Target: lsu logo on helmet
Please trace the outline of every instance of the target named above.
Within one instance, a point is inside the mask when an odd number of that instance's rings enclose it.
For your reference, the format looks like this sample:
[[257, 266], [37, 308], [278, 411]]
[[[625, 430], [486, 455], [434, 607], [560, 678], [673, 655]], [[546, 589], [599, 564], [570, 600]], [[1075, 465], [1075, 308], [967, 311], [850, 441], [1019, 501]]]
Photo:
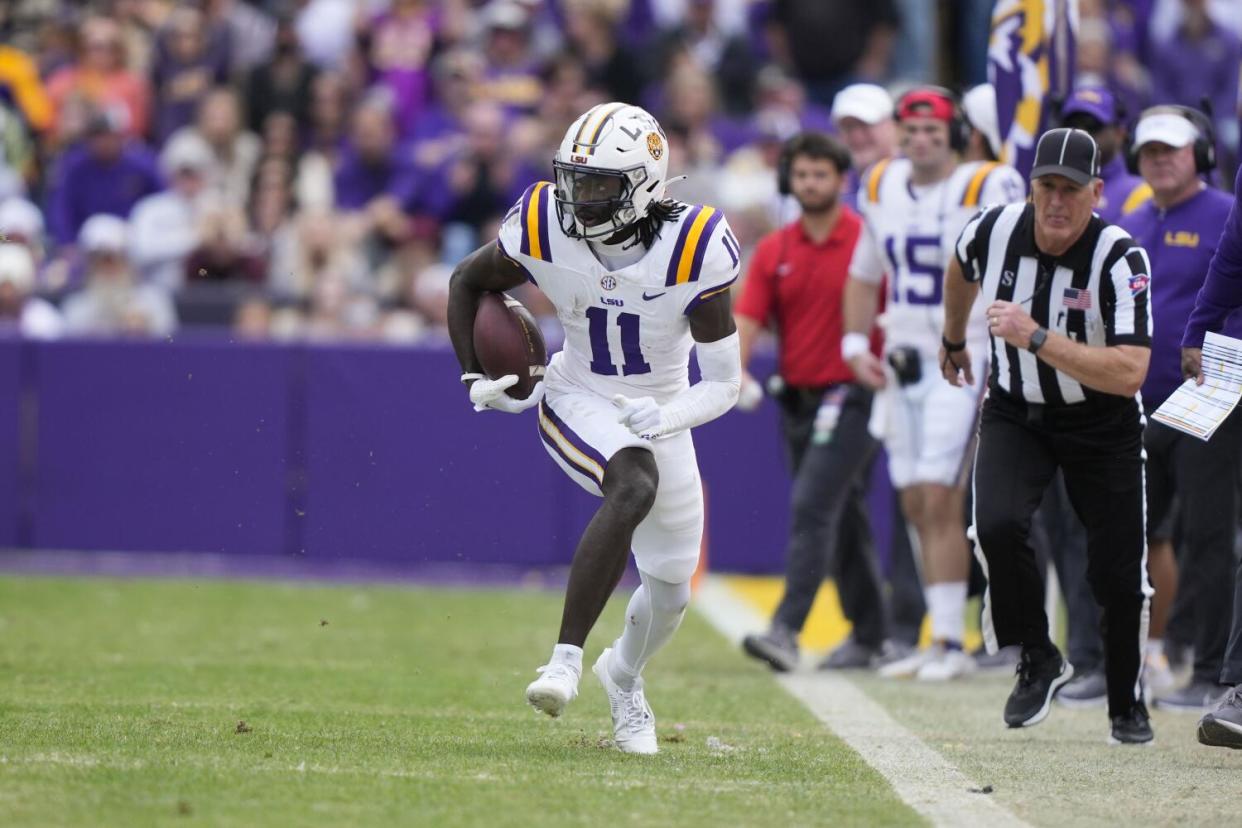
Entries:
[[664, 151], [663, 143], [658, 133], [652, 132], [647, 135], [647, 148], [649, 153], [654, 160], [658, 161], [662, 158]]

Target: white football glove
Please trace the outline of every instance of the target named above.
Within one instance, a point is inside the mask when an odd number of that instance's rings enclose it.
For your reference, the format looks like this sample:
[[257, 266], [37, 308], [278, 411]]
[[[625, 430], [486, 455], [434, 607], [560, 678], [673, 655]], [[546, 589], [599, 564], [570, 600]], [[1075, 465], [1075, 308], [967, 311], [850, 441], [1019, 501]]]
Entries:
[[495, 410], [513, 414], [520, 413], [538, 404], [543, 397], [544, 389], [542, 380], [535, 384], [530, 395], [523, 399], [515, 399], [507, 394], [506, 390], [518, 382], [517, 375], [511, 374], [492, 380], [480, 373], [464, 373], [461, 378], [462, 382], [469, 382], [469, 396], [476, 412]]
[[743, 372], [740, 387], [739, 395], [735, 406], [739, 411], [750, 412], [756, 410], [763, 401], [764, 393], [762, 386], [748, 372]]
[[634, 434], [644, 439], [651, 439], [661, 436], [665, 430], [661, 406], [651, 397], [628, 398], [623, 395], [615, 395], [612, 400], [619, 410], [618, 422], [624, 425]]

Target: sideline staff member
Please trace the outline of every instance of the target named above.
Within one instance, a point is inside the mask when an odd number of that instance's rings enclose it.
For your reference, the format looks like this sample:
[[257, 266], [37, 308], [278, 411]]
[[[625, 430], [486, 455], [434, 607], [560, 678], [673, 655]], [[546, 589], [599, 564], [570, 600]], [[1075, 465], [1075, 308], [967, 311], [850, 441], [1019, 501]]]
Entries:
[[[1242, 167], [1235, 182], [1234, 201], [1203, 286], [1199, 294], [1182, 339], [1182, 368], [1185, 376], [1195, 378], [1202, 384], [1202, 347], [1207, 331], [1221, 331], [1228, 316], [1242, 306]], [[1232, 686], [1213, 711], [1203, 716], [1198, 725], [1198, 740], [1205, 745], [1242, 749], [1242, 561], [1235, 572], [1232, 624], [1219, 683]]]
[[[879, 445], [868, 432], [872, 392], [853, 383], [854, 375], [839, 353], [842, 324], [841, 298], [850, 260], [861, 233], [861, 218], [840, 200], [850, 165], [850, 154], [841, 143], [822, 133], [808, 132], [791, 138], [781, 154], [780, 189], [795, 196], [802, 211], [798, 220], [761, 240], [735, 308], [743, 368], [748, 363], [753, 344], [762, 326], [771, 322], [779, 334], [781, 374], [786, 384], [779, 396], [784, 436], [794, 476], [791, 529], [786, 552], [787, 569], [784, 594], [767, 634], [748, 635], [742, 643], [746, 652], [782, 672], [798, 665], [798, 638], [831, 562], [836, 564], [842, 608], [853, 626], [851, 636], [821, 667], [866, 668], [880, 655], [886, 634], [882, 584], [874, 553], [865, 495], [871, 466]], [[756, 382], [747, 375], [744, 385]]]
[[[1219, 685], [1228, 635], [1233, 596], [1234, 543], [1237, 523], [1238, 463], [1242, 453], [1242, 411], [1235, 410], [1206, 442], [1156, 421], [1149, 421], [1144, 432], [1151, 572], [1158, 589], [1153, 615], [1153, 637], [1162, 630], [1162, 610], [1167, 612], [1170, 594], [1180, 588], [1194, 598], [1186, 603], [1193, 620], [1194, 670], [1188, 686], [1155, 696], [1157, 708], [1204, 713], [1224, 695], [1226, 688]], [[1210, 120], [1194, 110], [1161, 105], [1143, 112], [1137, 125], [1135, 145], [1139, 169], [1154, 190], [1154, 199], [1118, 222], [1147, 251], [1155, 274], [1150, 291], [1155, 333], [1150, 368], [1142, 390], [1142, 402], [1151, 414], [1182, 384], [1180, 344], [1234, 200], [1231, 196], [1206, 185], [1199, 175], [1214, 166]], [[1171, 520], [1175, 497], [1180, 504], [1179, 559], [1174, 562]], [[1242, 313], [1233, 313], [1220, 331], [1234, 338], [1242, 337]], [[1159, 561], [1174, 572], [1161, 583]], [[1155, 684], [1149, 668], [1148, 685]]]
[[944, 377], [955, 385], [973, 382], [965, 334], [970, 309], [981, 292], [988, 306], [992, 367], [980, 428], [974, 475], [976, 551], [982, 557], [989, 583], [985, 594], [984, 633], [990, 652], [1000, 646], [1023, 645], [1017, 683], [1005, 706], [1004, 721], [1011, 727], [1032, 726], [1046, 717], [1054, 694], [1074, 673], [1049, 637], [1042, 582], [1028, 538], [1031, 516], [1058, 468], [1062, 470], [1072, 505], [1088, 532], [1088, 579], [1103, 613], [1111, 743], [1145, 743], [1153, 737], [1139, 682], [1151, 591], [1146, 572], [1141, 408], [1136, 397], [1146, 375], [1150, 355], [1149, 264], [1146, 254], [1125, 232], [1092, 214], [1101, 191], [1098, 146], [1082, 130], [1054, 129], [1040, 137], [1032, 173], [1032, 203], [992, 207], [972, 219], [962, 233], [945, 279], [946, 318], [941, 363]]

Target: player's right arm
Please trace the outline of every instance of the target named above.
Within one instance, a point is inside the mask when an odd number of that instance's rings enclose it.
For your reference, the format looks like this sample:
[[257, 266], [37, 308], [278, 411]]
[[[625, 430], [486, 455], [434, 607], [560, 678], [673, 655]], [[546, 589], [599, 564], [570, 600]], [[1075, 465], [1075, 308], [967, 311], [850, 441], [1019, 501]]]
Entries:
[[470, 398], [477, 410], [494, 409], [516, 414], [538, 403], [542, 393], [541, 382], [526, 400], [514, 400], [504, 392], [519, 380], [514, 374], [492, 380], [485, 377], [474, 350], [473, 341], [474, 324], [481, 295], [488, 292], [502, 292], [516, 287], [528, 279], [525, 270], [514, 260], [505, 255], [496, 242], [491, 242], [475, 251], [460, 262], [454, 270], [450, 280], [447, 319], [451, 341], [463, 373], [460, 379], [469, 387]]
[[843, 299], [843, 327], [845, 332], [841, 345], [842, 356], [850, 366], [859, 382], [873, 389], [883, 388], [887, 383], [882, 361], [871, 352], [869, 333], [874, 325], [879, 301], [879, 293], [884, 273], [884, 267], [877, 241], [868, 222], [864, 222], [851, 261]]
[[474, 352], [473, 341], [473, 328], [479, 300], [484, 293], [509, 291], [527, 280], [522, 267], [504, 254], [496, 242], [491, 242], [470, 254], [457, 265], [451, 276], [448, 302], [447, 321], [453, 347], [464, 373], [481, 373], [481, 367]]

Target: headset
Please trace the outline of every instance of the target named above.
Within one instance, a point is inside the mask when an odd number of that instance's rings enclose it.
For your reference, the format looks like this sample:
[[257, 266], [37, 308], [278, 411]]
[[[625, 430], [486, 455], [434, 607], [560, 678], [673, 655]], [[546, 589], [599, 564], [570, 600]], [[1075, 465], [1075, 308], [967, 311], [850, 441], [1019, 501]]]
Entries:
[[776, 167], [778, 192], [782, 196], [792, 196], [792, 166], [794, 158], [800, 153], [815, 152], [825, 148], [814, 146], [817, 142], [825, 140], [831, 146], [825, 150], [832, 159], [833, 164], [843, 176], [851, 166], [847, 150], [828, 134], [811, 131], [804, 131], [794, 135], [782, 144]]
[[783, 142], [777, 161], [777, 181], [778, 193], [783, 197], [792, 195], [791, 170], [793, 158], [797, 147], [797, 135]]
[[1134, 145], [1134, 135], [1137, 131], [1137, 124], [1149, 116], [1164, 113], [1178, 114], [1187, 119], [1196, 129], [1197, 134], [1193, 146], [1196, 174], [1201, 175], [1209, 175], [1216, 167], [1216, 138], [1211, 115], [1210, 102], [1204, 99], [1204, 110], [1182, 105], [1164, 104], [1151, 107], [1142, 111], [1135, 124], [1135, 128], [1128, 133], [1124, 150], [1127, 170], [1134, 175], [1138, 175], [1138, 153]]
[[960, 105], [959, 97], [949, 89], [941, 86], [931, 85], [921, 85], [907, 91], [896, 101], [893, 119], [900, 123], [900, 113], [907, 98], [912, 95], [920, 93], [935, 95], [944, 99], [949, 102], [952, 108], [952, 116], [948, 124], [949, 132], [949, 145], [952, 150], [959, 153], [964, 152], [967, 147], [973, 128], [964, 115]]

